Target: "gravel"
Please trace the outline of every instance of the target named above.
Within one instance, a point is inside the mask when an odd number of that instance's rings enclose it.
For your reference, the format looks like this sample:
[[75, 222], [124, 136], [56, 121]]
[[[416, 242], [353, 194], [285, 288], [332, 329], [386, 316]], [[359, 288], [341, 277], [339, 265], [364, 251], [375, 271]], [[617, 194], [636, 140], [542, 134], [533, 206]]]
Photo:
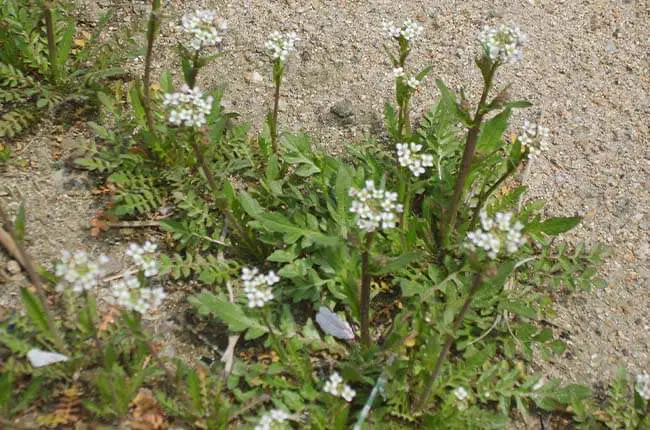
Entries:
[[[216, 1], [174, 0], [167, 6], [155, 71], [173, 70], [180, 81], [178, 60], [174, 52], [177, 31], [171, 26], [184, 13], [199, 7], [215, 8], [230, 22], [227, 51], [199, 79], [203, 88], [226, 84], [226, 105], [260, 128], [271, 101], [272, 88], [271, 69], [262, 47], [272, 30], [296, 31], [301, 38], [297, 52], [289, 60], [282, 92], [281, 129], [289, 131], [305, 131], [314, 135], [314, 144], [336, 154], [376, 129], [385, 102], [392, 100], [393, 84], [380, 33], [382, 20], [401, 22], [410, 16], [426, 28], [411, 57], [411, 71], [431, 64], [434, 69], [414, 101], [415, 117], [430, 105], [437, 95], [434, 79], [442, 79], [451, 89], [463, 84], [472, 100], [478, 99], [480, 77], [473, 63], [477, 50], [476, 34], [486, 25], [516, 23], [530, 38], [524, 50], [524, 61], [504, 68], [497, 84], [512, 83], [511, 97], [530, 99], [536, 106], [515, 116], [515, 127], [529, 117], [551, 128], [552, 144], [547, 154], [534, 164], [527, 179], [531, 197], [548, 200], [548, 215], [582, 215], [585, 222], [567, 237], [572, 243], [605, 244], [612, 250], [602, 272], [609, 284], [606, 289], [578, 294], [560, 301], [555, 323], [570, 333], [567, 354], [539, 366], [548, 376], [593, 383], [611, 378], [617, 366], [626, 365], [633, 374], [650, 368], [650, 290], [650, 211], [650, 72], [650, 2], [646, 0], [589, 0], [577, 1], [555, 0], [379, 1]], [[45, 261], [54, 258], [59, 249], [77, 244], [89, 246], [87, 224], [95, 211], [90, 193], [81, 186], [61, 191], [52, 180], [51, 154], [46, 148], [53, 143], [45, 128], [32, 144], [28, 159], [44, 166], [29, 171], [11, 166], [0, 178], [0, 190], [19, 189], [31, 213], [28, 236], [31, 251]], [[354, 121], [332, 120], [332, 111], [342, 103], [353, 113]], [[125, 16], [146, 12], [145, 4], [135, 2]], [[88, 13], [94, 13], [103, 4], [85, 0]], [[11, 192], [9, 198], [15, 211], [16, 198]]]

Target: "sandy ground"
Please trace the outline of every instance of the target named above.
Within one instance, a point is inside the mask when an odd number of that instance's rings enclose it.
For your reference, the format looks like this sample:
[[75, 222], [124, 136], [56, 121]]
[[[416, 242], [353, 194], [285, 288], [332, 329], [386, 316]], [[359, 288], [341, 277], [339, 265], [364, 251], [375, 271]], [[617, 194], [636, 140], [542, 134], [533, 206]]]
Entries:
[[[411, 16], [426, 28], [411, 57], [411, 71], [431, 64], [434, 70], [415, 100], [416, 112], [427, 108], [437, 95], [433, 79], [442, 78], [451, 88], [463, 84], [472, 98], [477, 99], [479, 76], [472, 62], [479, 48], [475, 37], [485, 24], [514, 23], [530, 36], [523, 62], [504, 68], [499, 84], [512, 83], [511, 96], [529, 98], [536, 106], [515, 116], [515, 127], [529, 117], [550, 127], [553, 141], [550, 150], [533, 166], [527, 180], [532, 196], [548, 200], [549, 215], [583, 215], [585, 222], [568, 237], [571, 242], [604, 243], [612, 251], [602, 271], [609, 284], [606, 289], [572, 296], [559, 303], [556, 324], [570, 331], [567, 353], [542, 366], [547, 375], [573, 381], [597, 383], [610, 379], [618, 365], [626, 365], [632, 373], [650, 369], [650, 233], [650, 2], [646, 0], [535, 0], [501, 1], [480, 0], [376, 1], [172, 1], [167, 3], [167, 24], [163, 25], [156, 70], [181, 70], [173, 51], [177, 33], [173, 27], [183, 13], [202, 6], [217, 9], [230, 23], [226, 54], [207, 69], [199, 81], [202, 87], [226, 84], [225, 105], [260, 126], [271, 97], [270, 68], [262, 46], [271, 30], [296, 31], [301, 38], [296, 56], [290, 58], [281, 108], [283, 130], [305, 130], [315, 135], [315, 143], [337, 154], [349, 143], [379, 129], [383, 104], [392, 98], [392, 78], [382, 47], [381, 22], [389, 20], [400, 22]], [[118, 238], [97, 242], [90, 239], [87, 225], [99, 207], [86, 174], [68, 169], [57, 157], [63, 159], [90, 137], [67, 131], [57, 142], [45, 124], [37, 134], [17, 143], [20, 159], [0, 173], [0, 198], [13, 212], [22, 198], [29, 209], [28, 244], [39, 261], [52, 261], [62, 248], [77, 248], [120, 254], [126, 242]], [[120, 2], [125, 21], [137, 19], [147, 11], [143, 2], [134, 2], [126, 6]], [[353, 117], [342, 122], [329, 109], [345, 100], [350, 101]], [[20, 275], [5, 274], [9, 287], [0, 304], [9, 305]], [[88, 18], [111, 3], [79, 0]], [[0, 266], [6, 272], [6, 258]]]

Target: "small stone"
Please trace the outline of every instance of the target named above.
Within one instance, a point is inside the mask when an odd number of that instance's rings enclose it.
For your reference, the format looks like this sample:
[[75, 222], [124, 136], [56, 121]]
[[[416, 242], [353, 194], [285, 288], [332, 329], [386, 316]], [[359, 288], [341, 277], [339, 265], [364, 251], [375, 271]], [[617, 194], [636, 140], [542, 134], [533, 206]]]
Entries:
[[15, 275], [21, 272], [21, 268], [18, 262], [14, 260], [11, 260], [7, 263], [6, 268], [7, 272], [11, 275]]
[[494, 7], [496, 8], [492, 8], [489, 12], [489, 17], [494, 18], [502, 18], [504, 15], [504, 9], [499, 7]]
[[287, 103], [285, 100], [281, 99], [278, 103], [278, 110], [281, 112], [286, 112], [288, 104]]
[[616, 45], [612, 42], [611, 42], [607, 44], [606, 47], [607, 52], [612, 53], [613, 53], [617, 52], [617, 48]]
[[348, 118], [353, 116], [354, 114], [352, 103], [349, 100], [345, 99], [338, 102], [331, 107], [330, 112], [340, 118]]
[[244, 76], [245, 81], [250, 84], [258, 84], [262, 82], [263, 82], [263, 77], [256, 71], [252, 71], [254, 72], [247, 72]]

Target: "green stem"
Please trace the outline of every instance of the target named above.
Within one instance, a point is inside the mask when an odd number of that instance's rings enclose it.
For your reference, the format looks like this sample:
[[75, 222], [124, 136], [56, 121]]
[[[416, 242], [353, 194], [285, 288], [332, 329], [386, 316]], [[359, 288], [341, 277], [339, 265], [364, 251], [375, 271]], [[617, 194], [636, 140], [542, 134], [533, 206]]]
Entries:
[[274, 100], [274, 105], [271, 120], [269, 126], [270, 126], [270, 130], [272, 146], [272, 150], [275, 155], [278, 155], [278, 146], [277, 142], [278, 138], [278, 120], [279, 108], [280, 92], [283, 74], [283, 68], [282, 64], [279, 59], [275, 61], [277, 61], [274, 66], [274, 81], [275, 85]]
[[370, 344], [369, 318], [370, 304], [370, 285], [371, 281], [370, 266], [370, 255], [373, 233], [367, 233], [365, 244], [362, 254], [362, 274], [360, 292], [360, 304], [359, 309], [360, 313], [361, 333], [361, 343], [367, 348]]
[[271, 339], [271, 341], [276, 347], [280, 356], [281, 362], [285, 364], [290, 363], [288, 356], [284, 347], [272, 327], [268, 313], [268, 309], [264, 309], [262, 313], [262, 318], [265, 324], [269, 331], [269, 336]]
[[48, 54], [51, 78], [52, 82], [55, 86], [58, 85], [59, 79], [59, 72], [57, 56], [56, 29], [55, 16], [53, 10], [55, 7], [54, 3], [48, 1], [43, 3], [43, 10], [46, 26], [48, 45]]
[[193, 89], [195, 87], [198, 74], [200, 68], [199, 65], [199, 51], [196, 51], [192, 60], [192, 69], [189, 77], [187, 83], [188, 86]]
[[423, 396], [414, 405], [413, 411], [419, 411], [426, 403], [430, 395], [435, 382], [442, 370], [442, 366], [446, 359], [454, 340], [455, 334], [463, 321], [466, 313], [470, 307], [472, 301], [482, 284], [482, 271], [475, 275], [467, 297], [461, 309], [452, 323], [449, 334], [446, 335], [445, 342], [440, 352], [432, 372], [426, 384]]
[[130, 327], [135, 337], [141, 340], [148, 350], [151, 356], [158, 366], [164, 371], [169, 383], [173, 386], [175, 382], [175, 375], [165, 364], [151, 342], [143, 332], [140, 328], [141, 324], [139, 315], [133, 315], [136, 319], [138, 327], [137, 331], [132, 328], [129, 324], [126, 325]]
[[487, 200], [499, 187], [505, 180], [515, 172], [517, 167], [520, 164], [514, 164], [509, 166], [508, 170], [504, 174], [485, 192], [480, 195], [476, 206], [473, 211], [472, 218], [469, 228], [469, 230], [473, 230], [477, 222], [479, 217], [480, 211], [485, 204]]
[[[486, 112], [484, 108], [496, 69], [499, 63], [495, 62], [491, 69], [484, 79], [484, 88], [470, 129], [467, 136], [462, 160], [459, 172], [456, 181], [452, 197], [447, 211], [443, 212], [441, 218], [440, 239], [445, 248], [448, 244], [450, 235], [455, 230], [458, 213], [463, 191], [467, 177], [469, 173], [482, 123]], [[448, 219], [445, 223], [446, 216]]]
[[153, 48], [156, 37], [156, 33], [159, 26], [160, 0], [152, 0], [152, 8], [148, 24], [147, 37], [147, 47], [145, 59], [145, 65], [143, 81], [143, 102], [146, 115], [147, 125], [150, 132], [153, 132], [154, 128], [154, 122], [150, 98], [151, 100], [150, 92], [151, 69], [153, 54]]

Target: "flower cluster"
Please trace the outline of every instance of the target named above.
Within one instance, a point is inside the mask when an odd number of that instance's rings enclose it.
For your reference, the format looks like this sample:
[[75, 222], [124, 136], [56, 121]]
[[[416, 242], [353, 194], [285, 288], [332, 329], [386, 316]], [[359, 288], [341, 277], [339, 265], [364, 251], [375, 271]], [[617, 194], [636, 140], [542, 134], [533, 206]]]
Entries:
[[273, 424], [285, 422], [289, 417], [287, 413], [279, 409], [275, 409], [264, 415], [263, 415], [258, 425], [255, 426], [254, 430], [270, 430], [274, 428]]
[[387, 37], [397, 39], [404, 38], [407, 42], [411, 42], [415, 40], [423, 31], [423, 27], [410, 19], [407, 19], [400, 28], [393, 24], [393, 22], [387, 22], [383, 23], [383, 30]]
[[460, 386], [453, 390], [454, 396], [461, 402], [468, 398], [468, 393], [466, 389], [464, 387]]
[[171, 125], [191, 127], [193, 126], [200, 127], [206, 123], [206, 116], [210, 114], [213, 102], [213, 96], [204, 96], [203, 92], [197, 88], [190, 88], [184, 84], [180, 92], [165, 94], [163, 104], [166, 107], [170, 110], [169, 121]]
[[525, 120], [522, 132], [518, 138], [521, 144], [529, 150], [529, 157], [535, 157], [540, 155], [544, 151], [548, 150], [548, 144], [545, 139], [548, 138], [549, 132], [548, 128], [539, 125]]
[[377, 188], [372, 180], [366, 180], [364, 189], [358, 190], [354, 188], [350, 188], [349, 195], [355, 198], [349, 211], [358, 215], [357, 225], [362, 231], [371, 232], [377, 230], [378, 228], [387, 229], [396, 227], [397, 213], [403, 212], [403, 205], [396, 203], [397, 199], [397, 193]]
[[650, 374], [645, 373], [635, 376], [635, 390], [643, 400], [650, 400]]
[[198, 51], [206, 47], [219, 45], [223, 41], [222, 34], [227, 30], [228, 26], [225, 20], [217, 16], [216, 12], [209, 10], [199, 10], [187, 14], [182, 17], [182, 30], [188, 37], [188, 44], [193, 50]]
[[408, 144], [406, 143], [398, 143], [396, 146], [398, 159], [399, 163], [402, 167], [406, 167], [410, 169], [414, 176], [418, 177], [426, 171], [425, 167], [433, 167], [433, 156], [429, 154], [420, 154], [422, 147], [422, 145], [413, 143]]
[[336, 397], [341, 397], [348, 402], [351, 402], [356, 395], [356, 391], [352, 389], [349, 385], [343, 384], [343, 380], [338, 372], [334, 372], [326, 382], [323, 389], [325, 392], [330, 394]]
[[141, 246], [135, 243], [130, 243], [125, 254], [132, 259], [134, 265], [143, 271], [145, 277], [151, 277], [158, 274], [158, 266], [157, 262], [152, 255], [157, 249], [157, 245], [149, 241], [147, 241]]
[[265, 46], [269, 55], [274, 61], [277, 60], [284, 62], [290, 53], [295, 50], [295, 43], [300, 40], [295, 32], [290, 32], [282, 35], [279, 31], [275, 31], [269, 35], [269, 39], [266, 41]]
[[468, 232], [466, 247], [472, 251], [478, 248], [483, 249], [491, 259], [495, 259], [505, 243], [506, 254], [513, 254], [527, 241], [522, 234], [523, 224], [518, 221], [512, 223], [513, 213], [497, 213], [493, 219], [488, 217], [486, 211], [480, 212], [481, 228], [469, 233]]
[[135, 311], [143, 315], [148, 313], [153, 309], [159, 308], [167, 295], [161, 287], [153, 288], [142, 286], [138, 278], [128, 275], [123, 278], [115, 282], [111, 286], [112, 302], [116, 305], [130, 311]]
[[55, 267], [55, 272], [56, 276], [61, 278], [55, 290], [61, 292], [70, 287], [73, 293], [79, 294], [83, 292], [97, 287], [106, 273], [106, 266], [109, 260], [106, 256], [102, 255], [96, 262], [90, 260], [84, 251], [78, 251], [73, 254], [64, 250], [60, 261]]
[[503, 63], [515, 62], [521, 59], [522, 53], [522, 47], [527, 40], [526, 35], [521, 32], [518, 27], [503, 24], [497, 28], [484, 28], [479, 35], [479, 40], [483, 46], [487, 55], [493, 60], [497, 60]]
[[248, 268], [243, 268], [241, 277], [244, 287], [244, 292], [248, 300], [248, 308], [262, 307], [274, 298], [271, 288], [273, 284], [277, 283], [280, 279], [274, 271], [270, 271], [266, 275], [260, 274], [257, 268], [250, 269]]
[[411, 78], [407, 79], [405, 83], [406, 85], [407, 86], [413, 90], [416, 90], [420, 84], [421, 82], [415, 77], [409, 77]]

